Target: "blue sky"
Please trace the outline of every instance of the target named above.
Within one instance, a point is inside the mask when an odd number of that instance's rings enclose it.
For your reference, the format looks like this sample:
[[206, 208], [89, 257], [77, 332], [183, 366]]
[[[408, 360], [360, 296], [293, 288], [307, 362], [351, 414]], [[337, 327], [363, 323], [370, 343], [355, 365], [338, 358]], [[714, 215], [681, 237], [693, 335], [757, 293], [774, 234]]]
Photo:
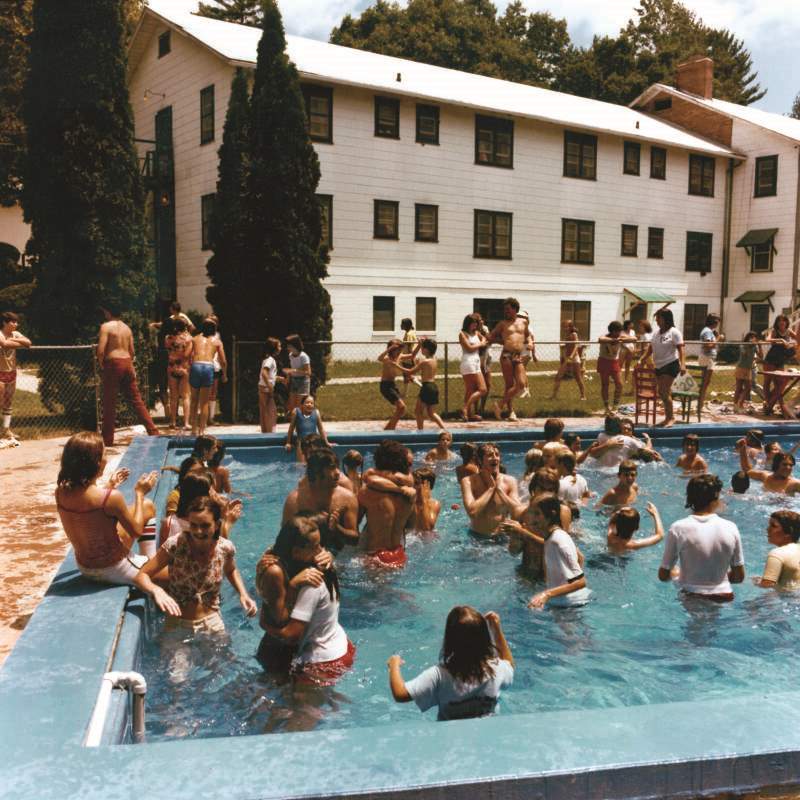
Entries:
[[[797, 46], [800, 39], [800, 0], [685, 0], [685, 4], [709, 25], [728, 28], [743, 41], [751, 53], [760, 84], [768, 88], [768, 94], [755, 105], [765, 110], [780, 113], [788, 112], [795, 96], [800, 90], [800, 63], [797, 58]], [[581, 45], [590, 44], [593, 34], [616, 34], [632, 15], [638, 2], [633, 0], [525, 0], [529, 10], [548, 10], [556, 16], [566, 18], [573, 41]], [[278, 0], [288, 33], [326, 40], [331, 29], [347, 12], [356, 15], [371, 4], [371, 0]], [[508, 0], [494, 0], [500, 11], [505, 8]]]

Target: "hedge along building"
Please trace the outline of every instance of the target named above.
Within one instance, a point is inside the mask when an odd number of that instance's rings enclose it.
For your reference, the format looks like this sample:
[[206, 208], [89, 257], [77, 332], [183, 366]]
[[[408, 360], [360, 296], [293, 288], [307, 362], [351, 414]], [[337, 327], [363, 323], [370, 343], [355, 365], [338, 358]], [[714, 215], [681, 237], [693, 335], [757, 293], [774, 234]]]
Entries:
[[[309, 130], [321, 163], [320, 200], [332, 256], [326, 287], [334, 307], [335, 340], [384, 340], [405, 315], [415, 319], [418, 330], [453, 339], [465, 314], [477, 308], [491, 321], [499, 316], [503, 297], [515, 294], [530, 313], [539, 339], [558, 338], [563, 319], [576, 318], [583, 336], [597, 337], [614, 317], [648, 315], [665, 302], [673, 302], [679, 324], [685, 315], [691, 331], [701, 311], [735, 308], [729, 298], [732, 230], [751, 226], [746, 200], [734, 196], [750, 165], [747, 138], [724, 142], [712, 131], [658, 117], [663, 111], [644, 111], [290, 36], [287, 49], [300, 74], [309, 113]], [[151, 0], [130, 47], [130, 85], [137, 135], [160, 153], [162, 168], [153, 197], [162, 292], [175, 290], [184, 307], [204, 308], [209, 219], [217, 177], [217, 154], [234, 68], [253, 68], [261, 30], [196, 16], [166, 0]], [[692, 67], [679, 76], [679, 85], [691, 89]]]

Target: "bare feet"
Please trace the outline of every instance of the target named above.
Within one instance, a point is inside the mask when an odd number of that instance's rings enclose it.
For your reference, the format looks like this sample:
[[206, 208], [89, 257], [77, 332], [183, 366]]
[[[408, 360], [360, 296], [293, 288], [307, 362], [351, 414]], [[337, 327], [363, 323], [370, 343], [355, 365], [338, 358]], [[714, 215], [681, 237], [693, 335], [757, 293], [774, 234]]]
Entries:
[[499, 422], [502, 418], [502, 411], [500, 405], [495, 401], [493, 408], [494, 416]]
[[518, 420], [517, 416], [513, 410], [509, 413], [507, 420], [513, 422], [519, 421]]

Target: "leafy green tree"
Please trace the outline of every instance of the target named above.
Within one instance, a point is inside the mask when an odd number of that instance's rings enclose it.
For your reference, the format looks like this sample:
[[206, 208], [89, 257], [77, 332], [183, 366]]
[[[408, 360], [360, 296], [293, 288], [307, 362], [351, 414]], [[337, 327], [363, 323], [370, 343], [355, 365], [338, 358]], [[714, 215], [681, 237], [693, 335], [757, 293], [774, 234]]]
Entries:
[[359, 17], [345, 16], [341, 24], [331, 32], [330, 41], [337, 44], [483, 75], [548, 87], [569, 51], [570, 43], [565, 20], [557, 20], [546, 12], [528, 14], [520, 0], [510, 3], [500, 18], [491, 0], [410, 0], [404, 8], [396, 2], [379, 1], [363, 11]]
[[0, 6], [0, 206], [12, 206], [19, 201], [24, 153], [24, 124], [22, 118], [22, 93], [27, 70], [28, 48], [27, 37], [30, 33], [32, 22], [32, 0], [5, 0]]
[[154, 284], [143, 225], [143, 193], [133, 141], [133, 122], [126, 85], [126, 54], [122, 44], [125, 31], [122, 5], [116, 0], [36, 0], [30, 46], [30, 69], [24, 92], [24, 116], [28, 145], [22, 196], [25, 218], [32, 226], [32, 238], [28, 246], [37, 283], [31, 310], [33, 324], [54, 344], [89, 343], [96, 338], [99, 302], [117, 303], [136, 331], [149, 313], [154, 300]]
[[200, 2], [198, 15], [251, 26], [260, 27], [262, 20], [261, 0], [217, 0], [212, 4]]

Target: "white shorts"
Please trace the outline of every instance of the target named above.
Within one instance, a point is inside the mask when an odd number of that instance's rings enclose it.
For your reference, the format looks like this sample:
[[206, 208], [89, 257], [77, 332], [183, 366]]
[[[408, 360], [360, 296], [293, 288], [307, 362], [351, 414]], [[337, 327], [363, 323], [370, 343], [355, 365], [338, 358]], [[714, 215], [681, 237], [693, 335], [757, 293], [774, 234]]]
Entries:
[[698, 366], [707, 368], [713, 370], [715, 366], [715, 361], [714, 357], [706, 354], [701, 353], [698, 357]]
[[191, 620], [173, 616], [167, 615], [165, 623], [165, 630], [170, 631], [180, 630], [181, 631], [189, 631], [195, 633], [206, 633], [213, 634], [225, 632], [225, 626], [219, 611], [215, 611], [198, 620]]
[[134, 580], [140, 569], [148, 560], [147, 556], [135, 554], [130, 554], [113, 565], [103, 568], [88, 568], [78, 565], [81, 572], [85, 577], [98, 582], [116, 585], [133, 585]]

